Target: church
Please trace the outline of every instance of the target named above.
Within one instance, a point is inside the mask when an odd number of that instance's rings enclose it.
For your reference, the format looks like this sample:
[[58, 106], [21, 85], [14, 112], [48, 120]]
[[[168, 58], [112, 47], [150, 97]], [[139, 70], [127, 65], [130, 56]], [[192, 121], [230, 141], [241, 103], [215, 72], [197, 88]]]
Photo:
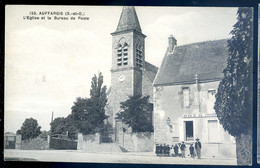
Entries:
[[153, 82], [157, 73], [158, 68], [145, 60], [145, 40], [146, 36], [142, 32], [136, 12], [134, 7], [123, 7], [123, 8], [116, 31], [111, 33], [112, 37], [112, 56], [111, 79], [111, 85], [108, 91], [108, 101], [106, 111], [106, 115], [109, 115], [108, 122], [112, 125], [115, 130], [115, 137], [114, 141], [117, 141], [118, 137], [118, 133], [122, 128], [122, 122], [115, 120], [116, 114], [120, 112], [120, 102], [126, 101], [129, 97], [135, 95], [150, 96], [150, 101], [154, 100], [153, 99]]
[[202, 153], [210, 157], [220, 156], [229, 157], [235, 157], [235, 142], [234, 138], [226, 132], [220, 124], [214, 109], [215, 96], [220, 82], [223, 77], [222, 72], [226, 65], [226, 61], [228, 56], [227, 39], [202, 42], [177, 46], [177, 40], [171, 34], [168, 39], [168, 46], [163, 60], [159, 68], [145, 61], [145, 36], [142, 32], [138, 18], [134, 7], [123, 7], [119, 22], [116, 31], [112, 33], [112, 56], [111, 79], [111, 86], [108, 91], [108, 103], [106, 113], [109, 117], [108, 122], [112, 124], [115, 131], [115, 136], [113, 140], [117, 142], [117, 136], [122, 127], [122, 123], [115, 119], [117, 113], [120, 112], [120, 103], [128, 99], [128, 97], [137, 94], [144, 96], [149, 95], [150, 99], [154, 106], [153, 119], [154, 132], [153, 143], [166, 144], [173, 145], [182, 141], [188, 144], [194, 143], [196, 138], [199, 138], [203, 145]]

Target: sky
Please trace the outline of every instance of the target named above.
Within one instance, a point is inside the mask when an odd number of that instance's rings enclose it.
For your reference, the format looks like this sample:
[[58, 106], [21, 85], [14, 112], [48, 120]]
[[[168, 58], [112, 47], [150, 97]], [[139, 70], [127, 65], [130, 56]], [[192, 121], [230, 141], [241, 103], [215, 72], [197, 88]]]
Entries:
[[[4, 132], [15, 132], [19, 129], [26, 118], [34, 118], [42, 128], [41, 130], [49, 130], [52, 112], [54, 112], [54, 118], [61, 117], [65, 117], [71, 113], [71, 108], [77, 97], [89, 97], [89, 93], [92, 77], [100, 71], [104, 76], [104, 84], [109, 87], [111, 82], [110, 72], [112, 59], [112, 38], [111, 33], [116, 30], [122, 9], [123, 8], [119, 6], [26, 6], [22, 5], [18, 6], [6, 6], [5, 41], [5, 108], [4, 121], [5, 119]], [[220, 8], [212, 7], [135, 7], [142, 30], [143, 34], [147, 36], [145, 42], [145, 56], [147, 61], [159, 67], [167, 48], [168, 38], [172, 34], [177, 40], [177, 45], [182, 45], [197, 42], [230, 38], [230, 32], [236, 21], [236, 16], [237, 8], [224, 7]], [[89, 20], [67, 20], [27, 20], [22, 16], [29, 16], [30, 11], [41, 12], [74, 12], [82, 12]]]

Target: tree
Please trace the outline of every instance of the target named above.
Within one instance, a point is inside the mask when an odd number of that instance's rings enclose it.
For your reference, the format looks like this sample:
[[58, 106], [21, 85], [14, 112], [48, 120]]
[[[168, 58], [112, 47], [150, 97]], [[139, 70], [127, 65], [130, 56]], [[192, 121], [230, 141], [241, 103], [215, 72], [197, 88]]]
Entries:
[[41, 127], [38, 124], [37, 120], [32, 118], [27, 118], [24, 122], [20, 130], [17, 131], [17, 134], [20, 134], [22, 136], [22, 140], [28, 140], [33, 139], [37, 137], [41, 134], [41, 130], [40, 132]]
[[124, 102], [120, 102], [121, 106], [120, 106], [122, 111], [118, 113], [116, 119], [122, 119], [122, 122], [131, 127], [133, 132], [153, 132], [152, 120], [153, 104], [151, 103], [149, 103], [149, 96], [141, 97], [140, 95], [137, 95], [133, 96], [129, 96], [129, 99]]
[[224, 77], [220, 83], [218, 89], [216, 96], [216, 100], [214, 108], [221, 124], [223, 125], [223, 128], [236, 138], [237, 164], [240, 165], [246, 165], [251, 164], [252, 158], [252, 89], [252, 78], [253, 44], [253, 23], [252, 8], [242, 7], [238, 9], [237, 16], [237, 21], [233, 27], [233, 29], [231, 32], [232, 38], [228, 42], [228, 46], [229, 56], [227, 60], [227, 67], [223, 71]]
[[104, 119], [107, 119], [107, 116], [105, 114], [105, 108], [107, 101], [107, 97], [106, 92], [107, 88], [106, 86], [102, 86], [103, 84], [103, 77], [102, 73], [99, 73], [98, 79], [96, 75], [92, 78], [90, 94], [90, 100], [92, 101], [93, 105], [93, 110], [98, 114], [100, 118], [100, 122], [104, 123], [103, 122]]
[[53, 135], [57, 134], [61, 134], [65, 135], [68, 131], [68, 137], [71, 139], [76, 139], [77, 137], [77, 133], [79, 132], [76, 127], [74, 121], [73, 123], [72, 115], [68, 115], [66, 118], [62, 117], [61, 117], [54, 119], [54, 120], [51, 124], [51, 134]]
[[16, 131], [17, 136], [18, 135], [21, 135], [21, 129], [20, 129]]
[[76, 101], [72, 107], [72, 117], [78, 130], [82, 133], [85, 134], [90, 134], [98, 132], [104, 127], [104, 120], [108, 118], [105, 114], [105, 106], [107, 102], [106, 87], [107, 86], [102, 86], [103, 84], [103, 76], [100, 72], [98, 78], [95, 74], [93, 78], [92, 78], [90, 94], [90, 98], [77, 98]]

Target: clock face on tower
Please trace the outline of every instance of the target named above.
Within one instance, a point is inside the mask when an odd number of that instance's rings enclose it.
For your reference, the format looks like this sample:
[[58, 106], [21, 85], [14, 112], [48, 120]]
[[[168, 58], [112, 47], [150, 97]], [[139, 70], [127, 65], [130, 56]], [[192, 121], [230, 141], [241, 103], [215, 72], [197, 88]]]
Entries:
[[119, 81], [122, 82], [124, 82], [125, 78], [125, 76], [124, 75], [120, 75], [119, 77]]

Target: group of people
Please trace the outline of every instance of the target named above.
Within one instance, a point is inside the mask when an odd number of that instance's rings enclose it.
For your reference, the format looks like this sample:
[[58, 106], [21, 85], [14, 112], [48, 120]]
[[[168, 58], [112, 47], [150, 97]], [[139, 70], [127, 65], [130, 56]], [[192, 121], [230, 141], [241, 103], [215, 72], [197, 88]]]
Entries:
[[[162, 156], [177, 157], [182, 156], [180, 157], [185, 158], [186, 156], [186, 145], [184, 141], [183, 142], [179, 144], [177, 142], [176, 144], [171, 146], [164, 144], [156, 144], [156, 147], [155, 152], [157, 156]], [[189, 147], [190, 155], [191, 157], [195, 159], [196, 155], [197, 156], [199, 160], [201, 157], [201, 150], [202, 146], [200, 140], [199, 142], [199, 138], [197, 138], [194, 147], [192, 142]], [[181, 152], [179, 155], [179, 148]]]

